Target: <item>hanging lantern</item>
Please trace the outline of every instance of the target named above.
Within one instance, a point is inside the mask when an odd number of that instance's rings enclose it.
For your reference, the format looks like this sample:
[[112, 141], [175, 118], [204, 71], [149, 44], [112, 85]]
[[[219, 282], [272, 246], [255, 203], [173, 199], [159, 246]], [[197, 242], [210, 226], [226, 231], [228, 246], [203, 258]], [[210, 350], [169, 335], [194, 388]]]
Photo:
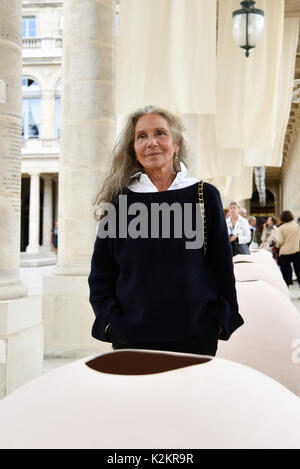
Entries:
[[234, 11], [232, 14], [233, 18], [233, 36], [235, 41], [238, 46], [246, 50], [245, 56], [249, 58], [249, 50], [256, 47], [262, 36], [264, 28], [264, 11], [256, 8], [254, 8], [256, 2], [252, 0], [247, 1], [242, 1], [241, 4], [242, 9]]

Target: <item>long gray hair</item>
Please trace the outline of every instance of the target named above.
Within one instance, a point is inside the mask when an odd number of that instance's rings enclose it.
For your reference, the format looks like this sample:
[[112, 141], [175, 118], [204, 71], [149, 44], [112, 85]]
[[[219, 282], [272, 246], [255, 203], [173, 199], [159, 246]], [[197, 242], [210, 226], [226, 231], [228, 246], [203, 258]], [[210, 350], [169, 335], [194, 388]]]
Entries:
[[174, 141], [180, 145], [177, 157], [177, 163], [174, 163], [174, 169], [176, 172], [181, 171], [180, 162], [183, 162], [187, 167], [187, 148], [185, 140], [183, 136], [184, 128], [181, 119], [165, 109], [153, 106], [146, 106], [135, 111], [128, 116], [122, 131], [119, 136], [114, 147], [112, 156], [113, 156], [110, 172], [103, 182], [102, 188], [95, 200], [94, 205], [96, 205], [95, 218], [99, 220], [101, 213], [101, 203], [113, 203], [121, 192], [125, 188], [132, 182], [131, 176], [138, 171], [143, 171], [143, 166], [137, 161], [134, 148], [135, 127], [139, 118], [147, 114], [159, 114], [166, 120], [170, 128]]

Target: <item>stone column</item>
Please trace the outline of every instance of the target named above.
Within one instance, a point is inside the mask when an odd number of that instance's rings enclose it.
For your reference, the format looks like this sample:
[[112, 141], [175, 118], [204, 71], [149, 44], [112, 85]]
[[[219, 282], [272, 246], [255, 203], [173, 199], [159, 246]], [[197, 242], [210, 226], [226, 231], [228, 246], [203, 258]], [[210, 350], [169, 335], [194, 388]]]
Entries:
[[300, 152], [300, 132], [298, 132], [294, 142], [292, 151], [290, 152], [288, 160], [284, 162], [282, 173], [281, 184], [281, 209], [279, 213], [283, 210], [287, 210], [291, 211], [296, 219], [300, 216], [300, 160], [299, 156]]
[[22, 60], [21, 38], [22, 26], [22, 0], [1, 0], [0, 5], [0, 79], [2, 83], [2, 95], [0, 101], [0, 211], [1, 215], [0, 232], [0, 378], [0, 398], [4, 397], [9, 392], [41, 373], [43, 360], [43, 332], [41, 324], [41, 297], [26, 297], [27, 289], [22, 283], [19, 276], [20, 250], [20, 213], [21, 191], [21, 82]]
[[34, 254], [39, 253], [40, 249], [39, 239], [40, 225], [40, 176], [39, 172], [32, 172], [30, 175], [30, 192], [29, 215], [29, 243], [26, 249], [26, 253]]
[[89, 293], [87, 279], [93, 247], [96, 236], [96, 222], [93, 216], [93, 202], [100, 189], [104, 173], [107, 168], [115, 137], [114, 94], [114, 50], [115, 28], [115, 0], [87, 0], [83, 2], [76, 0], [65, 0], [64, 5], [64, 34], [63, 38], [62, 83], [59, 193], [58, 250], [58, 262], [53, 271], [56, 277], [44, 277], [44, 292], [43, 305], [46, 345], [46, 353], [50, 355], [60, 353], [61, 356], [78, 356], [100, 350], [101, 343], [91, 338], [91, 329], [94, 316], [88, 300]]
[[51, 240], [52, 218], [52, 177], [47, 175], [43, 175], [44, 183], [44, 188], [43, 211], [43, 250], [50, 251], [51, 249]]
[[21, 2], [4, 0], [0, 5], [0, 78], [3, 84], [0, 108], [0, 211], [1, 215], [0, 232], [0, 299], [15, 298], [25, 296], [28, 291], [21, 283], [19, 278], [20, 246], [20, 205], [21, 183], [21, 48], [20, 27], [21, 15], [20, 6]]

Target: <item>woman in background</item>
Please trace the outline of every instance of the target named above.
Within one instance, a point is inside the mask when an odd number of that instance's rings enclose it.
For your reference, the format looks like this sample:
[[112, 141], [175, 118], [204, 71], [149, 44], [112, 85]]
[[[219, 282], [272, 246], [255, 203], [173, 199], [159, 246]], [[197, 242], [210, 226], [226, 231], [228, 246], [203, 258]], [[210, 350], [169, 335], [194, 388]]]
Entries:
[[263, 232], [262, 232], [260, 248], [265, 249], [271, 252], [273, 244], [276, 242], [277, 238], [277, 220], [274, 216], [269, 216], [267, 219], [266, 223], [263, 224]]
[[279, 264], [284, 280], [288, 286], [293, 284], [292, 273], [292, 264], [300, 287], [300, 254], [299, 250], [300, 234], [300, 230], [298, 224], [294, 220], [293, 214], [289, 211], [283, 211], [280, 216], [281, 224], [278, 229], [277, 238], [277, 244], [279, 248]]
[[251, 236], [250, 227], [247, 219], [240, 215], [240, 205], [236, 202], [231, 202], [229, 206], [229, 212], [230, 216], [226, 219], [228, 231], [229, 239], [231, 244], [232, 250], [232, 255], [234, 256], [238, 254], [250, 254], [248, 242], [249, 244], [251, 241]]

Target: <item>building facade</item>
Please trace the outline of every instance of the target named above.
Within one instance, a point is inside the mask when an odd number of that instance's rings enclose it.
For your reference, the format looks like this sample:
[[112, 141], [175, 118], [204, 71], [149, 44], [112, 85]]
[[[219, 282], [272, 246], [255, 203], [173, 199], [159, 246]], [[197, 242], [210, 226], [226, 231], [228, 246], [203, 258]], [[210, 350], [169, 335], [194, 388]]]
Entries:
[[51, 231], [58, 216], [58, 183], [60, 144], [60, 108], [63, 17], [63, 1], [35, 1], [23, 0], [22, 25], [22, 189], [21, 216], [21, 235], [20, 250], [29, 254], [48, 253], [52, 252], [51, 241]]

